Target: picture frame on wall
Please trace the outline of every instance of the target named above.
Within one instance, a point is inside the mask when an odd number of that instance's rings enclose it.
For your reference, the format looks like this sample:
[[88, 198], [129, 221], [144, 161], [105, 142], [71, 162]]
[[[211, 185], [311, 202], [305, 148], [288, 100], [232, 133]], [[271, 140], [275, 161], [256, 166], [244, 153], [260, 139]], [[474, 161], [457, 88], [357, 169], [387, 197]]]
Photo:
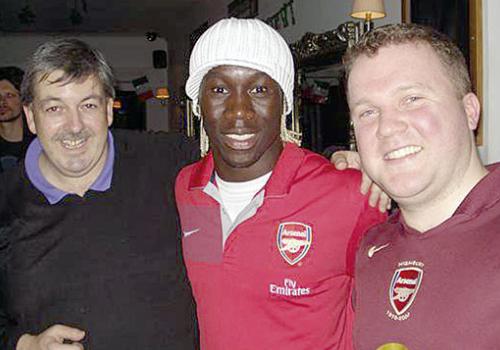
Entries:
[[228, 7], [228, 17], [245, 18], [255, 18], [258, 14], [258, 0], [234, 0], [228, 4], [227, 9]]
[[[402, 22], [407, 23], [415, 23], [430, 26], [448, 35], [460, 48], [466, 58], [472, 82], [473, 89], [482, 105], [483, 97], [483, 74], [482, 21], [482, 0], [402, 0]], [[481, 118], [476, 133], [476, 144], [479, 146], [483, 145], [483, 123]]]

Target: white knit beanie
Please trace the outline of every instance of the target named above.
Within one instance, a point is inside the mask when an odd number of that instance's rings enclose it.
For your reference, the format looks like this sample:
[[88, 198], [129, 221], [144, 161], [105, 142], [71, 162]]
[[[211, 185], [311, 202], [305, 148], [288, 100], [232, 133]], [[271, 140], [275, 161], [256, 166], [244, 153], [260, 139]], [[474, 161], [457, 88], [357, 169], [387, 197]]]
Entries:
[[[197, 41], [190, 56], [189, 75], [186, 85], [186, 93], [193, 101], [194, 106], [198, 105], [198, 100], [201, 83], [204, 77], [212, 68], [223, 65], [232, 65], [245, 67], [257, 70], [265, 73], [278, 83], [283, 91], [286, 102], [286, 114], [290, 113], [293, 103], [294, 71], [293, 57], [288, 45], [278, 32], [260, 20], [256, 19], [242, 19], [231, 18], [220, 20], [208, 29]], [[194, 113], [199, 113], [198, 109], [194, 107]]]

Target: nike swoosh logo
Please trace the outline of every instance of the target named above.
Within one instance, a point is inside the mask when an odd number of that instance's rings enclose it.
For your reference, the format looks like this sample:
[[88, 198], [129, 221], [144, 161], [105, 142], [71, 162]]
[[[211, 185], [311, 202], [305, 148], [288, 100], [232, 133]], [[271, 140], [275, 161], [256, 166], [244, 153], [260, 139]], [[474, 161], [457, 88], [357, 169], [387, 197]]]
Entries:
[[200, 229], [198, 228], [193, 230], [187, 231], [183, 231], [183, 236], [186, 237], [187, 237], [199, 231]]
[[389, 243], [386, 244], [378, 246], [375, 245], [373, 246], [369, 249], [367, 254], [369, 258], [371, 258], [375, 255], [374, 254], [385, 248], [389, 246]]

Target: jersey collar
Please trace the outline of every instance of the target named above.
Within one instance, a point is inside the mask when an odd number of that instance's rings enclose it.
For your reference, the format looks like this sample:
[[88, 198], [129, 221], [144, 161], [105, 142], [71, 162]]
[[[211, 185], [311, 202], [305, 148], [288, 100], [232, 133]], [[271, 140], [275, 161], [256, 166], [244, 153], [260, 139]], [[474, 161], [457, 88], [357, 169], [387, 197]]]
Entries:
[[[284, 148], [273, 170], [271, 177], [265, 187], [266, 197], [273, 197], [286, 195], [289, 192], [297, 172], [304, 159], [305, 155], [303, 150], [297, 146], [291, 143], [285, 143]], [[196, 168], [192, 173], [189, 184], [189, 190], [196, 190], [203, 189], [212, 178], [214, 171], [214, 162], [212, 152], [211, 152], [201, 160]]]

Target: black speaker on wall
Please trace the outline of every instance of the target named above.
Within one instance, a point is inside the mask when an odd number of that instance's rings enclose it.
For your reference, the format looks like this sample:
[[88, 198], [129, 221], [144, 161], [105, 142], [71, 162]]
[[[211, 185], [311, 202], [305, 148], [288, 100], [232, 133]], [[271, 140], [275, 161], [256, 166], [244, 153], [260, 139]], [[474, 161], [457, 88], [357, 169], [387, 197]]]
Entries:
[[153, 64], [154, 68], [158, 69], [162, 69], [167, 68], [167, 54], [165, 50], [154, 50], [153, 53]]

